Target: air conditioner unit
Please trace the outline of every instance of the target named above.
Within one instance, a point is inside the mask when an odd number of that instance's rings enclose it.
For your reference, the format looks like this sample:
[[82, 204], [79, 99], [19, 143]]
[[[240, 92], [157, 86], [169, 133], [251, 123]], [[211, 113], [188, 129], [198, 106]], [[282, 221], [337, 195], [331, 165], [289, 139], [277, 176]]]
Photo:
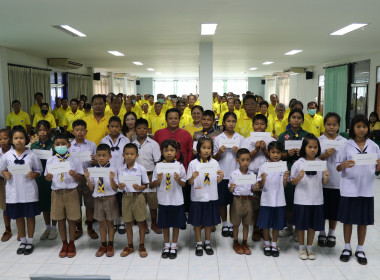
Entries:
[[291, 72], [296, 73], [304, 73], [306, 72], [306, 68], [298, 67], [291, 67], [290, 70]]
[[140, 78], [136, 76], [128, 76], [127, 79], [129, 81], [133, 81], [141, 79]]
[[68, 58], [49, 58], [48, 60], [48, 64], [49, 66], [64, 69], [77, 69], [82, 67], [83, 65], [82, 63], [72, 60]]

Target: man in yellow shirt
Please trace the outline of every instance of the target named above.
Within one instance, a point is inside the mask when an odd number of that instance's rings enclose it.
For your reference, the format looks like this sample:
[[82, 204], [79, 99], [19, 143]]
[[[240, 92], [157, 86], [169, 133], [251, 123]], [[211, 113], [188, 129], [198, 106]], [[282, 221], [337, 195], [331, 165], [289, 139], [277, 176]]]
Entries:
[[243, 100], [243, 104], [246, 114], [238, 119], [235, 129], [236, 133], [237, 132], [246, 138], [250, 137], [250, 133], [253, 131], [252, 120], [253, 118], [256, 114], [256, 106], [257, 108], [256, 102], [256, 98], [252, 95], [246, 95]]
[[222, 105], [221, 99], [222, 100], [220, 96], [217, 96], [217, 100], [213, 105], [213, 110], [215, 114], [215, 116], [217, 116], [219, 118], [222, 111], [221, 109]]
[[185, 108], [186, 108], [185, 105], [184, 99], [183, 101], [182, 99], [177, 101], [177, 108], [180, 112], [180, 120], [179, 127], [182, 128], [183, 128], [188, 124], [192, 123], [193, 121], [192, 117], [186, 114], [184, 114]]
[[57, 97], [55, 100], [55, 107], [52, 112], [53, 115], [56, 120], [58, 120], [59, 119], [58, 114], [58, 110], [61, 108], [62, 102], [61, 98]]
[[63, 97], [62, 100], [62, 104], [61, 108], [57, 111], [58, 120], [57, 125], [64, 131], [66, 131], [67, 125], [68, 125], [66, 117], [66, 113], [70, 112], [71, 110], [70, 106], [67, 105], [69, 105], [68, 100], [66, 97]]
[[[191, 109], [195, 106], [196, 98], [194, 95], [190, 95], [187, 97], [188, 101], [188, 105], [185, 109], [183, 113], [184, 114], [191, 116]], [[178, 107], [178, 103], [177, 101], [177, 105]]]
[[150, 114], [151, 116], [152, 134], [153, 134], [158, 130], [164, 128], [166, 128], [166, 121], [165, 114], [163, 114], [162, 109], [162, 105], [160, 102], [156, 102], [155, 105], [155, 111]]
[[141, 107], [142, 111], [141, 114], [141, 118], [143, 118], [148, 121], [148, 129], [149, 133], [151, 133], [151, 129], [152, 127], [150, 113], [148, 111], [149, 107], [147, 103], [143, 103]]
[[271, 114], [274, 118], [276, 115], [276, 111], [275, 113], [277, 102], [278, 104], [278, 98], [276, 94], [272, 94], [270, 97], [270, 102], [271, 102], [268, 107], [268, 111], [270, 115]]
[[[236, 115], [238, 120], [241, 116], [239, 110], [235, 110], [234, 102], [235, 104], [235, 102], [233, 98], [228, 98], [227, 103], [227, 107], [228, 109], [220, 114], [220, 117], [218, 123], [219, 126], [222, 126], [223, 120], [225, 113], [230, 112], [234, 112]], [[223, 128], [222, 132], [224, 130]]]
[[278, 139], [278, 137], [281, 133], [285, 132], [287, 124], [288, 124], [288, 119], [284, 117], [285, 113], [285, 105], [281, 103], [278, 103], [276, 107], [276, 115], [273, 120], [273, 129], [272, 136], [276, 139]]
[[317, 103], [314, 101], [312, 101], [307, 104], [308, 113], [305, 115], [304, 119], [304, 123], [302, 126], [303, 129], [308, 132], [313, 134], [317, 137], [321, 136], [321, 135], [325, 132], [324, 121], [323, 117], [317, 114], [316, 115], [317, 109]]
[[21, 104], [19, 100], [14, 100], [12, 103], [13, 112], [9, 113], [7, 117], [6, 122], [6, 126], [8, 130], [11, 130], [14, 126], [18, 125], [22, 125], [29, 135], [30, 133], [30, 126], [31, 124], [29, 115], [21, 110]]
[[116, 95], [111, 98], [111, 108], [110, 110], [105, 112], [105, 114], [107, 118], [111, 118], [112, 116], [116, 116], [120, 118], [122, 124], [123, 124], [124, 118], [126, 111], [125, 106], [123, 109], [122, 106], [122, 100], [120, 96]]
[[[43, 100], [43, 94], [40, 92], [36, 92], [38, 93], [35, 93], [34, 97], [36, 101], [36, 104], [32, 105], [30, 111], [31, 120], [33, 123], [33, 120], [34, 116], [41, 112], [41, 107]], [[48, 111], [50, 112], [50, 105]]]
[[87, 103], [85, 103], [83, 113], [84, 111], [85, 117], [91, 116], [93, 113], [92, 107], [91, 104]]
[[79, 110], [78, 107], [79, 107], [79, 103], [77, 99], [72, 99], [71, 101], [70, 99], [70, 104], [71, 110], [66, 113], [67, 126], [67, 130], [71, 133], [73, 129], [72, 126], [72, 124], [75, 120], [82, 119], [85, 117], [85, 113], [84, 112]]
[[227, 109], [227, 98], [226, 96], [222, 96], [221, 99], [221, 104], [222, 102], [221, 107], [221, 112], [226, 111]]
[[56, 122], [53, 115], [50, 113], [49, 112], [49, 105], [46, 103], [42, 103], [40, 113], [37, 114], [34, 118], [32, 127], [35, 128], [36, 128], [37, 123], [41, 120], [45, 120], [49, 122], [51, 126], [52, 129], [54, 129], [58, 126], [56, 126]]

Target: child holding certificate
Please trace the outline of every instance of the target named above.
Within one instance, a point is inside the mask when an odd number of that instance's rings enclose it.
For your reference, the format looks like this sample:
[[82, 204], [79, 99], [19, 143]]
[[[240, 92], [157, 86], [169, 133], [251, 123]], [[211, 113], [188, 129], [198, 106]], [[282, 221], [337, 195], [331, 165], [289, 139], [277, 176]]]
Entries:
[[[39, 200], [39, 207], [43, 214], [43, 217], [45, 222], [46, 228], [42, 235], [40, 236], [40, 240], [47, 240], [45, 239], [53, 240], [57, 238], [58, 233], [56, 227], [57, 221], [50, 219], [51, 203], [51, 182], [46, 180], [45, 176], [40, 176], [36, 178], [38, 188]], [[31, 150], [39, 150], [50, 151], [50, 157], [53, 153], [54, 144], [50, 137], [50, 132], [51, 127], [49, 122], [45, 120], [42, 120], [37, 123], [36, 128], [38, 137], [38, 141], [34, 142], [31, 146]], [[45, 171], [46, 163], [47, 159], [40, 159], [43, 167], [43, 174]]]
[[[314, 239], [315, 231], [323, 230], [324, 226], [324, 217], [323, 212], [324, 208], [323, 201], [323, 189], [322, 184], [327, 184], [329, 173], [327, 169], [324, 171], [304, 171], [306, 164], [307, 166], [307, 161], [320, 161], [319, 157], [321, 152], [319, 140], [313, 134], [309, 134], [304, 137], [300, 151], [300, 159], [293, 164], [291, 171], [291, 184], [296, 186], [294, 197], [294, 205], [291, 220], [297, 231], [299, 242], [299, 258], [303, 260], [315, 260], [316, 258], [315, 254], [312, 250], [312, 244]], [[306, 249], [304, 239], [305, 231], [307, 231]]]
[[[102, 168], [109, 171], [109, 175], [104, 177], [91, 176], [90, 172], [86, 169], [85, 174], [85, 178], [94, 198], [94, 218], [99, 221], [99, 227], [101, 239], [101, 245], [95, 255], [97, 257], [102, 257], [105, 253], [108, 258], [114, 256], [114, 248], [113, 246], [115, 229], [114, 226], [114, 220], [119, 217], [119, 213], [116, 195], [116, 192], [118, 188], [117, 183], [117, 178], [115, 178], [116, 170], [110, 163], [111, 155], [111, 148], [106, 144], [100, 144], [96, 150], [96, 158], [98, 163], [95, 168]], [[108, 233], [108, 245], [107, 242], [107, 231]]]
[[[189, 163], [187, 175], [188, 182], [191, 186], [191, 200], [189, 216], [189, 224], [193, 225], [196, 238], [196, 249], [195, 254], [198, 256], [203, 256], [203, 248], [208, 256], [214, 254], [211, 244], [211, 227], [220, 224], [220, 215], [218, 201], [218, 193], [217, 184], [221, 182], [224, 176], [223, 172], [220, 168], [218, 162], [214, 159], [212, 159], [213, 151], [213, 140], [207, 136], [203, 136], [198, 140], [197, 147], [198, 157]], [[205, 241], [203, 245], [201, 239], [201, 229], [202, 225], [205, 229]]]
[[[263, 229], [264, 241], [264, 255], [269, 256], [278, 257], [280, 253], [277, 243], [280, 229], [281, 231], [286, 225], [286, 213], [285, 208], [286, 204], [285, 200], [284, 189], [286, 187], [290, 173], [289, 171], [281, 172], [268, 172], [264, 166], [260, 166], [257, 179], [258, 183], [255, 187], [255, 189], [260, 188], [262, 189], [262, 194], [260, 204], [260, 209], [257, 224], [258, 227]], [[268, 144], [269, 162], [279, 162], [281, 159], [283, 148], [281, 143], [274, 141]], [[271, 245], [270, 242], [270, 229], [272, 229], [272, 233], [273, 235]]]
[[[28, 255], [32, 253], [34, 249], [33, 240], [35, 225], [35, 216], [40, 214], [38, 198], [38, 188], [35, 179], [41, 174], [43, 169], [40, 161], [36, 155], [29, 149], [25, 147], [30, 141], [25, 130], [22, 126], [14, 126], [11, 132], [12, 149], [2, 156], [0, 163], [0, 170], [3, 176], [6, 180], [6, 215], [12, 219], [16, 220], [17, 227], [21, 243], [17, 250], [17, 254], [21, 254]], [[28, 237], [26, 237], [25, 226], [25, 222], [27, 225], [27, 231]]]
[[[159, 164], [174, 163], [178, 164], [178, 168], [179, 172], [163, 173], [158, 173], [158, 167], [156, 166], [154, 170], [151, 186], [157, 187], [157, 196], [159, 205], [158, 218], [158, 226], [163, 229], [164, 241], [164, 246], [162, 254], [162, 258], [167, 258], [174, 259], [177, 257], [179, 229], [186, 227], [186, 219], [182, 189], [186, 183], [186, 172], [184, 167], [181, 163], [176, 161], [176, 155], [179, 149], [177, 143], [171, 139], [167, 139], [162, 142], [161, 146], [161, 150], [163, 161]], [[172, 243], [170, 245], [170, 230], [171, 226], [173, 229]]]
[[[349, 140], [341, 147], [337, 157], [337, 170], [342, 173], [340, 188], [340, 201], [338, 213], [338, 220], [344, 224], [344, 233], [345, 247], [340, 257], [341, 262], [348, 262], [352, 254], [352, 250], [350, 244], [353, 225], [357, 225], [358, 244], [355, 254], [357, 261], [361, 264], [367, 264], [367, 260], [364, 252], [364, 243], [367, 229], [367, 225], [374, 225], [374, 184], [376, 167], [379, 168], [380, 160], [380, 151], [378, 145], [369, 139], [369, 123], [367, 118], [363, 115], [356, 115], [351, 121], [349, 133], [351, 139]], [[358, 159], [364, 160], [359, 165]]]

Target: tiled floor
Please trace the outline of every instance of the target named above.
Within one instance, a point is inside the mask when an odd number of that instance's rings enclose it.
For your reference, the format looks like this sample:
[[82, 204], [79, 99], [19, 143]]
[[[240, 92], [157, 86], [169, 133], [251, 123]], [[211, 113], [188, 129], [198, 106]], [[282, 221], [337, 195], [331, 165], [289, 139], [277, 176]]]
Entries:
[[[180, 231], [180, 247], [177, 259], [172, 260], [160, 258], [163, 236], [151, 233], [146, 236], [146, 245], [149, 256], [142, 260], [137, 253], [122, 259], [119, 254], [126, 244], [126, 236], [116, 235], [115, 243], [116, 255], [111, 258], [104, 257], [96, 258], [95, 253], [99, 245], [99, 241], [92, 241], [86, 235], [77, 241], [77, 256], [72, 259], [59, 259], [58, 254], [61, 244], [58, 237], [55, 241], [39, 241], [39, 237], [43, 231], [43, 224], [42, 217], [38, 216], [37, 223], [35, 250], [31, 256], [18, 256], [15, 251], [19, 245], [15, 234], [10, 241], [0, 244], [0, 279], [28, 279], [30, 274], [71, 275], [110, 275], [112, 279], [209, 279], [240, 279], [258, 279], [262, 280], [277, 279], [318, 279], [358, 279], [363, 280], [380, 279], [380, 224], [368, 227], [365, 249], [369, 262], [367, 266], [361, 266], [353, 259], [347, 263], [339, 262], [339, 256], [343, 246], [342, 229], [341, 223], [337, 229], [337, 247], [330, 249], [314, 246], [317, 256], [316, 261], [302, 261], [298, 258], [297, 245], [290, 237], [280, 239], [281, 254], [279, 258], [265, 257], [262, 252], [262, 242], [248, 242], [254, 254], [247, 256], [236, 255], [232, 249], [232, 238], [222, 238], [219, 227], [212, 237], [212, 241], [216, 254], [212, 256], [195, 257], [194, 252], [194, 234], [190, 225], [186, 231]], [[375, 220], [380, 220], [380, 177], [376, 181], [375, 212]], [[356, 232], [352, 239], [353, 250], [356, 248]], [[16, 225], [12, 223], [13, 230], [16, 234]], [[1, 223], [0, 229], [3, 233], [3, 224]], [[135, 227], [135, 237], [137, 237], [137, 227]]]

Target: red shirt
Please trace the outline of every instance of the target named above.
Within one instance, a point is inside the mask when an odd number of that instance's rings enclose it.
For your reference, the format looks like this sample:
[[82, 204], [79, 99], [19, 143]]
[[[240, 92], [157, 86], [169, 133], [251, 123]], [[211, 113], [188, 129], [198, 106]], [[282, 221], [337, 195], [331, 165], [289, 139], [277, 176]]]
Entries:
[[[164, 140], [168, 139], [172, 139], [176, 141], [176, 142], [180, 144], [180, 148], [183, 155], [184, 160], [182, 162], [186, 170], [187, 170], [188, 165], [192, 158], [193, 139], [192, 138], [191, 134], [187, 131], [183, 129], [179, 128], [177, 130], [173, 131], [172, 131], [167, 128], [163, 128], [155, 132], [154, 136], [154, 140], [161, 146], [161, 144]], [[176, 158], [178, 159], [180, 155], [178, 151]]]

